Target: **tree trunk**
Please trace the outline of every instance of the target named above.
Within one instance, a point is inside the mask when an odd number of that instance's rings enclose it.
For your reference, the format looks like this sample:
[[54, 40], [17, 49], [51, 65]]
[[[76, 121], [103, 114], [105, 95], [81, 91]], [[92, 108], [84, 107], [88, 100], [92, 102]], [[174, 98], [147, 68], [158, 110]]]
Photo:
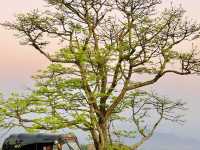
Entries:
[[109, 142], [108, 141], [108, 132], [107, 127], [108, 129], [107, 123], [103, 122], [101, 123], [99, 123], [98, 128], [98, 130], [93, 129], [91, 130], [90, 130], [94, 144], [95, 149], [98, 150], [107, 150]]
[[91, 133], [94, 144], [95, 149], [98, 150], [99, 148], [99, 138], [95, 130], [93, 129], [90, 131]]
[[100, 122], [99, 127], [99, 131], [98, 129], [99, 135], [99, 145], [98, 150], [107, 150], [108, 148], [109, 143], [108, 140], [108, 129], [107, 131], [108, 126], [107, 122]]

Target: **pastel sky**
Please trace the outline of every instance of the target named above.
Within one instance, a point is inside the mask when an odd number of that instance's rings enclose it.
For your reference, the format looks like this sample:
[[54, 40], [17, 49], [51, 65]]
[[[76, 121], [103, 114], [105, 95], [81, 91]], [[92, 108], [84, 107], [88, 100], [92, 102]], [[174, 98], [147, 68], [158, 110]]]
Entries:
[[[26, 46], [22, 46], [18, 44], [18, 40], [13, 36], [14, 32], [5, 30], [4, 28], [0, 27], [0, 90], [7, 94], [12, 91], [20, 91], [24, 90], [27, 86], [31, 86], [31, 81], [30, 76], [38, 70], [44, 67], [48, 64], [48, 61], [30, 47]], [[194, 76], [182, 77], [169, 75], [161, 80], [154, 86], [151, 87], [163, 95], [165, 95], [177, 99], [181, 99], [185, 100], [188, 104], [189, 109], [186, 113], [186, 117], [187, 121], [184, 126], [177, 126], [170, 124], [165, 124], [161, 129], [160, 127], [160, 132], [164, 132], [171, 133], [175, 134], [179, 136], [191, 137], [200, 140], [199, 136], [200, 130], [199, 126], [200, 122], [200, 116], [199, 118], [200, 110], [199, 108], [200, 104], [200, 77]], [[0, 22], [7, 20], [13, 20], [16, 13], [26, 12], [27, 11], [36, 8], [41, 8], [46, 4], [41, 0], [0, 0]], [[200, 4], [200, 0], [174, 0], [176, 4], [182, 4], [183, 8], [187, 9], [187, 16], [194, 19], [200, 22], [200, 10], [199, 8]], [[163, 0], [167, 5], [172, 0]], [[171, 130], [175, 128], [175, 131]]]

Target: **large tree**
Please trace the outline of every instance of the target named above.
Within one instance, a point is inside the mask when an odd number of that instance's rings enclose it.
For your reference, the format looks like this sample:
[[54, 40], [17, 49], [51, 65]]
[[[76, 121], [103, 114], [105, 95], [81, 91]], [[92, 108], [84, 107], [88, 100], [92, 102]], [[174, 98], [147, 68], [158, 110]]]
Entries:
[[[22, 127], [28, 131], [36, 131], [45, 130], [54, 132], [67, 127], [68, 128], [79, 129], [86, 131], [85, 134], [94, 130], [98, 130], [95, 124], [97, 123], [97, 118], [91, 119], [90, 108], [83, 96], [79, 95], [79, 92], [75, 93], [71, 91], [72, 86], [66, 86], [70, 81], [60, 79], [56, 80], [51, 78], [43, 82], [37, 82], [37, 85], [31, 93], [25, 96], [21, 96], [17, 94], [12, 94], [8, 99], [0, 98], [0, 127], [7, 128], [9, 130], [15, 127]], [[180, 101], [172, 101], [165, 97], [161, 97], [156, 94], [143, 91], [132, 91], [124, 98], [125, 102], [118, 105], [113, 112], [108, 122], [107, 130], [108, 134], [109, 144], [106, 149], [131, 149], [136, 150], [148, 140], [150, 139], [163, 120], [179, 123], [184, 123], [182, 110], [185, 110], [184, 103]], [[120, 140], [121, 138], [123, 140], [127, 138], [132, 139], [133, 146], [124, 146]], [[121, 126], [125, 125], [125, 127]]]
[[[108, 131], [107, 133], [108, 122], [113, 112], [119, 104], [127, 100], [125, 97], [134, 90], [157, 82], [160, 78], [169, 73], [174, 73], [180, 75], [187, 75], [199, 72], [199, 59], [198, 51], [195, 49], [185, 52], [178, 50], [174, 50], [174, 47], [185, 40], [191, 40], [195, 38], [198, 33], [200, 26], [185, 19], [184, 18], [184, 9], [171, 7], [159, 13], [157, 9], [162, 0], [45, 0], [52, 9], [42, 12], [35, 10], [26, 14], [19, 14], [16, 18], [16, 22], [5, 22], [3, 25], [10, 29], [18, 31], [20, 38], [24, 38], [22, 42], [23, 44], [32, 46], [54, 64], [55, 73], [51, 74], [45, 72], [39, 77], [43, 82], [47, 81], [43, 78], [51, 78], [55, 76], [61, 79], [57, 79], [64, 82], [59, 86], [68, 88], [68, 92], [63, 94], [61, 89], [59, 99], [69, 99], [62, 102], [67, 104], [71, 101], [76, 105], [77, 101], [84, 100], [83, 107], [86, 103], [89, 107], [89, 111], [85, 113], [89, 115], [94, 130], [90, 130], [96, 149], [105, 150], [108, 143]], [[53, 54], [46, 49], [47, 45], [54, 41], [52, 38], [61, 40], [63, 47]], [[54, 89], [48, 93], [55, 102], [54, 96], [59, 96], [51, 93]], [[138, 73], [140, 76], [147, 75], [149, 77], [138, 80]], [[52, 109], [52, 114], [55, 113], [59, 116], [62, 112], [54, 112]], [[80, 109], [85, 108], [77, 105]], [[47, 82], [47, 86], [52, 84]], [[77, 97], [74, 100], [73, 96]]]

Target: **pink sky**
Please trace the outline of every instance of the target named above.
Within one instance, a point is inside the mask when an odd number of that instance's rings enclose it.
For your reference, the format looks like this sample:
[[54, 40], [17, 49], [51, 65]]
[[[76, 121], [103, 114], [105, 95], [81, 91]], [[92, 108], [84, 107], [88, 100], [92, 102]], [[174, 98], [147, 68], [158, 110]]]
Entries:
[[[7, 31], [0, 27], [0, 87], [0, 91], [7, 92], [5, 93], [15, 90], [20, 90], [25, 89], [26, 85], [30, 85], [30, 76], [34, 73], [39, 69], [45, 67], [48, 61], [30, 47], [26, 46], [22, 46], [18, 44], [18, 40], [14, 37], [12, 31]], [[195, 128], [195, 130], [200, 123], [200, 117], [192, 117], [196, 114], [200, 113], [198, 104], [200, 104], [199, 100], [200, 94], [199, 90], [200, 88], [200, 81], [198, 77], [183, 77], [179, 78], [179, 77], [170, 76], [170, 77], [162, 79], [157, 85], [159, 86], [156, 89], [164, 95], [170, 95], [173, 97], [185, 99], [189, 99], [188, 104], [193, 109], [189, 110], [188, 116], [190, 121], [186, 125], [184, 130]], [[0, 11], [0, 22], [7, 20], [13, 20], [13, 16], [17, 13], [25, 12], [34, 8], [41, 8], [44, 6], [44, 2], [41, 0], [1, 0]], [[178, 4], [182, 3], [183, 8], [184, 8], [188, 11], [187, 16], [199, 21], [200, 23], [200, 10], [199, 8], [200, 4], [200, 0], [175, 0], [175, 3]], [[168, 3], [172, 0], [163, 0]], [[182, 132], [183, 130], [177, 131]], [[199, 131], [200, 134], [200, 128]], [[196, 131], [193, 132], [196, 133]]]
[[[0, 67], [1, 71], [0, 78], [1, 83], [2, 81], [6, 84], [7, 81], [12, 82], [12, 80], [17, 80], [28, 79], [32, 73], [36, 72], [39, 68], [44, 67], [47, 61], [47, 60], [40, 55], [30, 47], [26, 46], [23, 46], [19, 45], [18, 40], [12, 35], [15, 34], [11, 31], [8, 31], [4, 30], [1, 26], [0, 31], [0, 46], [1, 44], [0, 53], [1, 51], [0, 60]], [[13, 20], [15, 14], [29, 11], [29, 10], [38, 8], [41, 9], [45, 4], [43, 0], [7, 0], [2, 2], [0, 6], [0, 22], [2, 22], [6, 20]], [[189, 16], [195, 19], [200, 21], [199, 15], [200, 11], [198, 7], [200, 5], [200, 1], [194, 0], [175, 0], [176, 5], [181, 3], [186, 10], [188, 10], [187, 16]], [[168, 3], [172, 0], [164, 0], [165, 3], [170, 4]], [[2, 85], [0, 87], [1, 88], [3, 88]], [[24, 83], [23, 81], [20, 82]]]
[[[18, 89], [20, 85], [20, 87], [26, 84], [31, 75], [35, 72], [40, 68], [45, 66], [47, 64], [47, 60], [35, 51], [31, 47], [18, 45], [19, 40], [14, 37], [12, 31], [8, 31], [1, 27], [0, 30], [0, 46], [1, 44], [0, 53], [1, 51], [0, 60], [0, 71], [1, 69], [0, 80], [1, 82], [0, 89], [6, 90], [4, 88], [5, 86], [7, 91], [12, 91], [13, 87]], [[20, 13], [29, 11], [29, 10], [38, 8], [41, 9], [45, 4], [43, 0], [6, 0], [1, 3], [0, 10], [0, 22], [7, 20], [13, 20], [16, 13]], [[198, 7], [200, 5], [200, 1], [194, 0], [174, 0], [177, 5], [181, 3], [184, 8], [188, 11], [187, 16], [200, 21], [199, 15], [200, 11]], [[163, 0], [168, 5], [171, 0]], [[20, 84], [12, 84], [12, 82], [18, 83]], [[182, 85], [182, 82], [178, 83]], [[191, 45], [186, 45], [189, 47]]]

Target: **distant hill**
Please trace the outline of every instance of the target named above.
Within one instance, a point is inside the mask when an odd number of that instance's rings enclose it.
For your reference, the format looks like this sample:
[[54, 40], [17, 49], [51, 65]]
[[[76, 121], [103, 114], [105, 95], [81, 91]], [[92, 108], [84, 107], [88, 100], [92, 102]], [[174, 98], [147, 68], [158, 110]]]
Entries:
[[157, 134], [150, 140], [146, 143], [144, 145], [140, 150], [198, 150], [200, 147], [200, 142], [198, 140], [187, 138], [182, 137], [182, 138], [179, 137], [174, 135], [168, 134]]
[[[180, 137], [177, 136], [172, 134], [161, 133], [157, 133], [138, 150], [199, 150], [200, 148], [200, 141], [199, 141], [195, 139]], [[132, 145], [133, 142], [137, 140], [138, 140], [138, 138], [134, 139], [130, 139], [126, 138], [122, 139], [122, 140], [124, 144], [125, 143], [129, 145]]]

